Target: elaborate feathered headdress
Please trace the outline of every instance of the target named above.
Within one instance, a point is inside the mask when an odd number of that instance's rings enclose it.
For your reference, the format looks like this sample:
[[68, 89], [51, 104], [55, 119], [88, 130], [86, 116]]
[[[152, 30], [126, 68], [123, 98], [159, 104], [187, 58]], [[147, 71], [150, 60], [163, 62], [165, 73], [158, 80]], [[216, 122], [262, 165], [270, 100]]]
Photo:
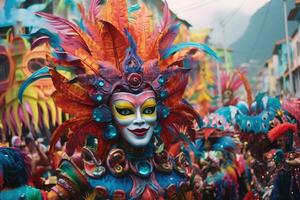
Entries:
[[[155, 132], [161, 132], [161, 137], [168, 147], [176, 138], [179, 131], [174, 124], [186, 125], [190, 128], [189, 132], [193, 134], [193, 120], [198, 117], [192, 108], [181, 101], [183, 93], [187, 84], [189, 67], [184, 66], [184, 61], [189, 51], [178, 53], [183, 49], [201, 49], [218, 59], [217, 55], [207, 46], [191, 42], [174, 45], [172, 44], [179, 30], [179, 24], [172, 18], [167, 6], [164, 9], [163, 22], [158, 26], [152, 27], [148, 17], [144, 15], [144, 8], [136, 12], [136, 21], [130, 21], [126, 1], [112, 0], [100, 7], [98, 0], [92, 0], [87, 14], [79, 4], [79, 8], [81, 12], [82, 22], [80, 26], [62, 18], [45, 13], [37, 13], [48, 20], [54, 29], [54, 33], [41, 29], [33, 36], [41, 36], [32, 44], [35, 46], [48, 41], [53, 49], [53, 60], [56, 67], [52, 66], [43, 69], [34, 74], [27, 82], [31, 82], [40, 78], [51, 78], [56, 89], [52, 96], [58, 106], [65, 112], [70, 114], [74, 117], [64, 123], [53, 133], [52, 146], [56, 143], [62, 134], [70, 130], [68, 137], [67, 153], [72, 154], [75, 148], [83, 145], [86, 134], [91, 134], [98, 138], [98, 152], [100, 156], [104, 156], [112, 141], [107, 136], [108, 127], [112, 120], [112, 114], [108, 105], [111, 94], [116, 91], [126, 91], [134, 93], [138, 93], [144, 89], [149, 88], [155, 91], [158, 103], [157, 108], [159, 124]], [[57, 71], [61, 69], [70, 69], [74, 70], [75, 78], [68, 80]], [[22, 95], [20, 92], [20, 100]]]
[[252, 96], [250, 85], [246, 77], [246, 70], [241, 68], [233, 72], [230, 72], [222, 71], [220, 75], [221, 85], [222, 98], [224, 106], [233, 105], [237, 104], [238, 100], [239, 99], [235, 96], [235, 92], [243, 85], [245, 88], [247, 94], [248, 104], [250, 105], [252, 100], [251, 96]]

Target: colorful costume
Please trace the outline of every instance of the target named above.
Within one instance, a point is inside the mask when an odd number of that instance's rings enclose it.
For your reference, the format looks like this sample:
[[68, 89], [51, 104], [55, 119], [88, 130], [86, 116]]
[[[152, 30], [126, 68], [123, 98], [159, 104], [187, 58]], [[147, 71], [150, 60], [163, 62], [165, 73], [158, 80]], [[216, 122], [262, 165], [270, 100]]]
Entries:
[[247, 166], [242, 154], [239, 151], [239, 141], [233, 135], [234, 128], [227, 123], [224, 117], [218, 114], [212, 113], [204, 118], [204, 125], [197, 134], [195, 144], [191, 146], [195, 153], [197, 162], [199, 167], [199, 174], [203, 180], [203, 185], [201, 189], [200, 195], [202, 199], [243, 199], [249, 191], [249, 184], [251, 180], [248, 179], [249, 169], [248, 171]]
[[29, 177], [31, 174], [31, 169], [29, 157], [28, 157], [18, 149], [8, 148], [4, 147], [0, 147], [0, 200], [13, 200], [17, 199], [32, 200], [42, 200], [45, 195], [39, 190], [31, 187], [27, 185]]
[[[45, 35], [34, 41], [33, 46], [46, 42], [53, 47], [53, 65], [38, 71], [29, 78], [25, 84], [41, 78], [51, 78], [56, 89], [52, 96], [57, 104], [65, 112], [73, 116], [70, 120], [66, 121], [53, 133], [51, 150], [62, 135], [68, 132], [67, 154], [72, 157], [65, 158], [61, 163], [59, 169], [61, 173], [57, 184], [49, 195], [54, 198], [73, 199], [95, 198], [124, 199], [154, 199], [173, 198], [178, 199], [187, 198], [187, 191], [191, 190], [191, 169], [185, 149], [185, 144], [180, 140], [180, 136], [193, 140], [195, 135], [194, 122], [200, 119], [191, 106], [182, 100], [182, 96], [187, 84], [189, 68], [186, 64], [186, 55], [192, 50], [202, 49], [216, 58], [216, 54], [209, 48], [204, 45], [193, 43], [172, 44], [178, 32], [179, 24], [172, 19], [167, 6], [164, 10], [163, 22], [154, 29], [151, 25], [148, 18], [139, 10], [134, 14], [139, 17], [133, 18], [128, 13], [125, 1], [110, 0], [103, 6], [99, 6], [97, 1], [92, 1], [87, 15], [81, 6], [82, 22], [78, 25], [59, 17], [44, 13], [38, 13], [51, 23], [57, 33], [52, 33], [42, 28], [36, 33]], [[68, 79], [61, 75], [59, 70], [74, 69], [74, 78]], [[179, 53], [184, 47], [189, 49], [183, 53]], [[185, 135], [179, 131], [185, 129]]]

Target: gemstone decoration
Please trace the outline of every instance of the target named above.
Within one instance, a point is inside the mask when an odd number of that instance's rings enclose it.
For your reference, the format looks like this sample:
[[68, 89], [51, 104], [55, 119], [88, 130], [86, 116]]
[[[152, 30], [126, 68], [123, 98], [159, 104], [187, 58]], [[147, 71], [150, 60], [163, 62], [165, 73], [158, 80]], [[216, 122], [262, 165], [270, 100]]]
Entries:
[[163, 100], [164, 99], [168, 97], [168, 92], [166, 91], [162, 91], [160, 92], [160, 96]]
[[166, 82], [166, 80], [164, 76], [160, 76], [158, 80], [159, 84], [162, 85]]
[[100, 80], [98, 84], [100, 87], [103, 87], [105, 84], [103, 80]]
[[170, 113], [170, 109], [166, 107], [164, 108], [163, 108], [162, 112], [163, 118], [167, 118], [168, 117]]
[[162, 129], [160, 125], [158, 125], [154, 128], [153, 132], [155, 135], [159, 135]]
[[93, 110], [93, 119], [97, 122], [111, 122], [112, 120], [112, 114], [109, 108], [106, 106], [101, 105], [101, 106], [98, 107]]
[[101, 102], [103, 99], [102, 95], [99, 95], [96, 97], [97, 101]]
[[137, 166], [137, 171], [140, 175], [144, 177], [148, 177], [152, 172], [153, 168], [151, 164], [149, 162], [145, 161], [139, 161], [138, 163], [137, 161], [136, 168]]
[[105, 128], [105, 132], [104, 134], [105, 138], [109, 140], [112, 139], [116, 138], [118, 134], [117, 130], [115, 126], [111, 124], [110, 124]]

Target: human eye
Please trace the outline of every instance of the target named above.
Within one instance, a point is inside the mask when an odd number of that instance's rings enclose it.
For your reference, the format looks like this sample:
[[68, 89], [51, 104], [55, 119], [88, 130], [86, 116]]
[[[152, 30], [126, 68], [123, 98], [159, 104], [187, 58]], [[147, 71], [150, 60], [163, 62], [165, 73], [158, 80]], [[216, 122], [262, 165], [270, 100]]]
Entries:
[[117, 108], [116, 106], [116, 111], [121, 115], [127, 116], [128, 115], [134, 114], [134, 113], [131, 109], [127, 108]]
[[153, 107], [148, 107], [143, 110], [143, 114], [153, 114], [155, 110], [155, 106], [151, 106]]

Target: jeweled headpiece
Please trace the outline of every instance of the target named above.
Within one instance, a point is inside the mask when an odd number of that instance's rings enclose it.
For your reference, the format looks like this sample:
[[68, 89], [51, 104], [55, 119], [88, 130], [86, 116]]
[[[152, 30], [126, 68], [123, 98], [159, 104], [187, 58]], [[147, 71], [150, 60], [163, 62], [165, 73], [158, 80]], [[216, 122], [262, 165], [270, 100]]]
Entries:
[[[112, 114], [108, 104], [112, 94], [117, 91], [124, 91], [138, 94], [146, 88], [154, 91], [157, 98], [157, 110], [159, 123], [155, 131], [164, 140], [166, 147], [176, 139], [179, 132], [176, 125], [186, 125], [189, 129], [189, 133], [193, 134], [193, 119], [197, 119], [197, 115], [191, 107], [182, 101], [182, 96], [187, 85], [189, 68], [183, 63], [191, 49], [198, 49], [203, 50], [218, 60], [217, 55], [208, 47], [204, 45], [190, 42], [175, 45], [171, 45], [178, 33], [179, 25], [172, 17], [166, 5], [162, 23], [154, 28], [151, 25], [147, 9], [143, 4], [138, 11], [129, 14], [126, 1], [120, 1], [112, 0], [101, 6], [98, 0], [92, 0], [90, 5], [88, 15], [79, 4], [82, 20], [80, 26], [65, 19], [45, 13], [37, 13], [48, 20], [54, 30], [54, 33], [42, 29], [32, 35], [37, 37], [43, 35], [33, 42], [33, 47], [47, 41], [53, 48], [53, 65], [36, 72], [27, 82], [41, 78], [48, 77], [52, 79], [56, 90], [52, 95], [57, 105], [62, 108], [64, 112], [71, 114], [72, 118], [56, 129], [53, 135], [52, 143], [55, 144], [61, 135], [70, 129], [68, 137], [67, 153], [72, 154], [75, 148], [83, 145], [85, 136], [88, 133], [97, 137], [100, 144], [98, 151], [100, 156], [104, 154], [107, 148], [104, 146], [112, 144], [105, 136], [107, 131], [112, 131], [108, 128], [112, 121]], [[59, 70], [70, 70], [71, 68], [76, 76], [70, 81], [59, 73]], [[135, 15], [129, 19], [129, 15]]]

